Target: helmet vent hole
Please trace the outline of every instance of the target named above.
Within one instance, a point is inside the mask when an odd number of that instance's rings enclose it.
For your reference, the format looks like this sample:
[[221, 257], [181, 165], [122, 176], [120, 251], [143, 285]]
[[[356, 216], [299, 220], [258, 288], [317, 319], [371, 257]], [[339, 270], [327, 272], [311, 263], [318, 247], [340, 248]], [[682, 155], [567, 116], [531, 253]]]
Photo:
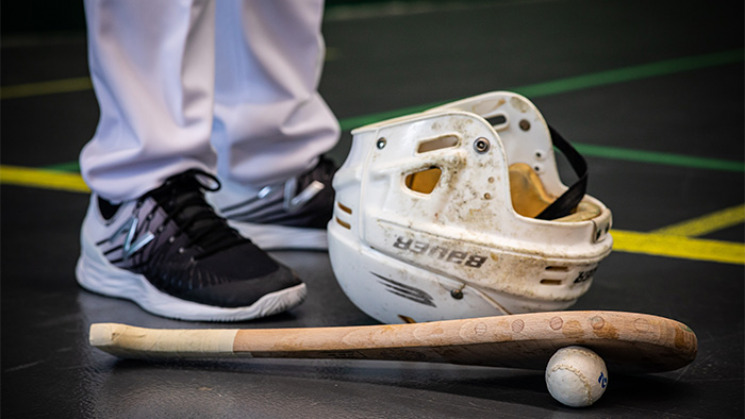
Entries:
[[447, 135], [424, 141], [418, 144], [417, 153], [424, 153], [438, 150], [442, 149], [455, 147], [459, 145], [460, 141], [459, 137], [452, 135]]
[[406, 187], [413, 191], [425, 194], [431, 194], [437, 185], [443, 171], [437, 167], [430, 167], [430, 168], [406, 175], [405, 183]]
[[568, 267], [564, 266], [548, 266], [544, 269], [547, 271], [556, 272], [566, 272], [570, 269]]
[[345, 228], [351, 230], [351, 225], [348, 223], [342, 220], [337, 217], [335, 217], [335, 221], [340, 225]]
[[562, 280], [558, 279], [541, 279], [540, 284], [545, 285], [554, 286], [558, 286], [562, 284]]
[[402, 315], [399, 314], [398, 316], [403, 322], [408, 323], [416, 323], [416, 321], [412, 318], [408, 316]]
[[339, 202], [337, 202], [337, 206], [338, 206], [340, 210], [348, 214], [352, 214], [352, 209], [344, 205]]
[[503, 128], [507, 125], [508, 119], [507, 121], [507, 116], [504, 114], [497, 114], [497, 115], [490, 117], [486, 118], [487, 122], [491, 125], [497, 130]]

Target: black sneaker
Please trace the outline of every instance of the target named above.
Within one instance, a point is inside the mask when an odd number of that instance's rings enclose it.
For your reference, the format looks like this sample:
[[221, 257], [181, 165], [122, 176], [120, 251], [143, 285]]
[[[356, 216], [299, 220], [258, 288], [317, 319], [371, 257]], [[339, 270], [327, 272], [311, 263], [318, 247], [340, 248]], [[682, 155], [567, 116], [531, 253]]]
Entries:
[[291, 270], [280, 264], [229, 226], [204, 199], [204, 192], [219, 190], [219, 183], [215, 177], [199, 170], [191, 170], [170, 178], [160, 187], [147, 193], [137, 200], [114, 205], [93, 194], [81, 231], [82, 252], [76, 271], [78, 282], [86, 289], [106, 295], [132, 300], [146, 310], [158, 315], [185, 320], [223, 321], [246, 320], [270, 315], [284, 311], [302, 302], [306, 294], [306, 287]]
[[336, 167], [332, 161], [322, 156], [314, 168], [283, 183], [264, 186], [256, 195], [248, 196], [243, 191], [224, 188], [207, 196], [210, 203], [227, 219], [231, 226], [262, 248], [267, 250], [292, 249], [326, 250], [328, 246], [326, 227], [333, 214], [334, 196], [332, 180]]

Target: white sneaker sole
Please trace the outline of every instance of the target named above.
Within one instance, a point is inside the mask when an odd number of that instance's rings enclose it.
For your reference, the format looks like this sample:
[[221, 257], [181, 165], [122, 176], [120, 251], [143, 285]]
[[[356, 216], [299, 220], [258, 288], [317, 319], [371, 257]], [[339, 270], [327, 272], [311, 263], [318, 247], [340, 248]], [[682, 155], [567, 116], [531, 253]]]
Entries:
[[120, 269], [110, 264], [89, 240], [83, 235], [82, 252], [76, 267], [77, 282], [87, 290], [108, 296], [131, 300], [147, 311], [160, 316], [183, 320], [198, 321], [237, 321], [254, 319], [280, 313], [300, 304], [306, 298], [307, 290], [306, 285], [302, 284], [266, 295], [251, 305], [242, 307], [224, 307], [212, 306], [184, 300], [169, 295], [155, 288], [144, 276]]

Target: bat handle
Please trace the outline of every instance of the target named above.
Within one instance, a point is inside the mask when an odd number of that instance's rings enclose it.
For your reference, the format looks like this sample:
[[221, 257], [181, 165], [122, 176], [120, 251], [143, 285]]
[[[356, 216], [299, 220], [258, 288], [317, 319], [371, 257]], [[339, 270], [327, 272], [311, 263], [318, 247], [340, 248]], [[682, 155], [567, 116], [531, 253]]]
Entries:
[[142, 328], [116, 323], [97, 323], [90, 326], [89, 340], [91, 345], [114, 355], [125, 358], [137, 358], [144, 359], [153, 358], [214, 356], [234, 356], [233, 348], [234, 342], [238, 329], [219, 329], [183, 330], [165, 329], [159, 330]]

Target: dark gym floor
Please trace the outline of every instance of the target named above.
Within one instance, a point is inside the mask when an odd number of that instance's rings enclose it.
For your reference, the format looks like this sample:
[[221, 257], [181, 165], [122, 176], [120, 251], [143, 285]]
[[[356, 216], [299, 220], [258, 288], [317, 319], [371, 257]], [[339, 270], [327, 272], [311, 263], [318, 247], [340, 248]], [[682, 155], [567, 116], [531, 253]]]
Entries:
[[[606, 309], [656, 314], [686, 322], [698, 335], [700, 350], [695, 363], [675, 372], [646, 375], [613, 375], [606, 395], [590, 409], [570, 409], [553, 400], [546, 390], [542, 372], [415, 363], [338, 360], [254, 360], [176, 363], [123, 362], [87, 346], [87, 328], [91, 322], [113, 321], [162, 328], [235, 327], [168, 320], [149, 315], [130, 302], [105, 298], [79, 289], [72, 271], [79, 251], [78, 234], [88, 195], [55, 183], [46, 168], [75, 171], [76, 155], [95, 129], [99, 109], [88, 85], [84, 32], [8, 35], [2, 39], [2, 267], [2, 417], [131, 417], [380, 418], [467, 417], [743, 417], [744, 216], [743, 2], [539, 0], [529, 1], [409, 2], [330, 6], [324, 27], [329, 52], [321, 90], [346, 131], [332, 156], [341, 163], [351, 140], [349, 128], [409, 109], [496, 90], [515, 90], [532, 98], [547, 119], [585, 154], [590, 166], [589, 192], [613, 210], [616, 249], [601, 265], [591, 290], [571, 309]], [[275, 252], [275, 256], [300, 272], [309, 286], [309, 300], [290, 313], [238, 325], [250, 328], [375, 324], [346, 298], [333, 277], [326, 252]], [[686, 224], [675, 233], [658, 229], [697, 219], [697, 229]], [[18, 167], [34, 169], [32, 176], [17, 178]]]

